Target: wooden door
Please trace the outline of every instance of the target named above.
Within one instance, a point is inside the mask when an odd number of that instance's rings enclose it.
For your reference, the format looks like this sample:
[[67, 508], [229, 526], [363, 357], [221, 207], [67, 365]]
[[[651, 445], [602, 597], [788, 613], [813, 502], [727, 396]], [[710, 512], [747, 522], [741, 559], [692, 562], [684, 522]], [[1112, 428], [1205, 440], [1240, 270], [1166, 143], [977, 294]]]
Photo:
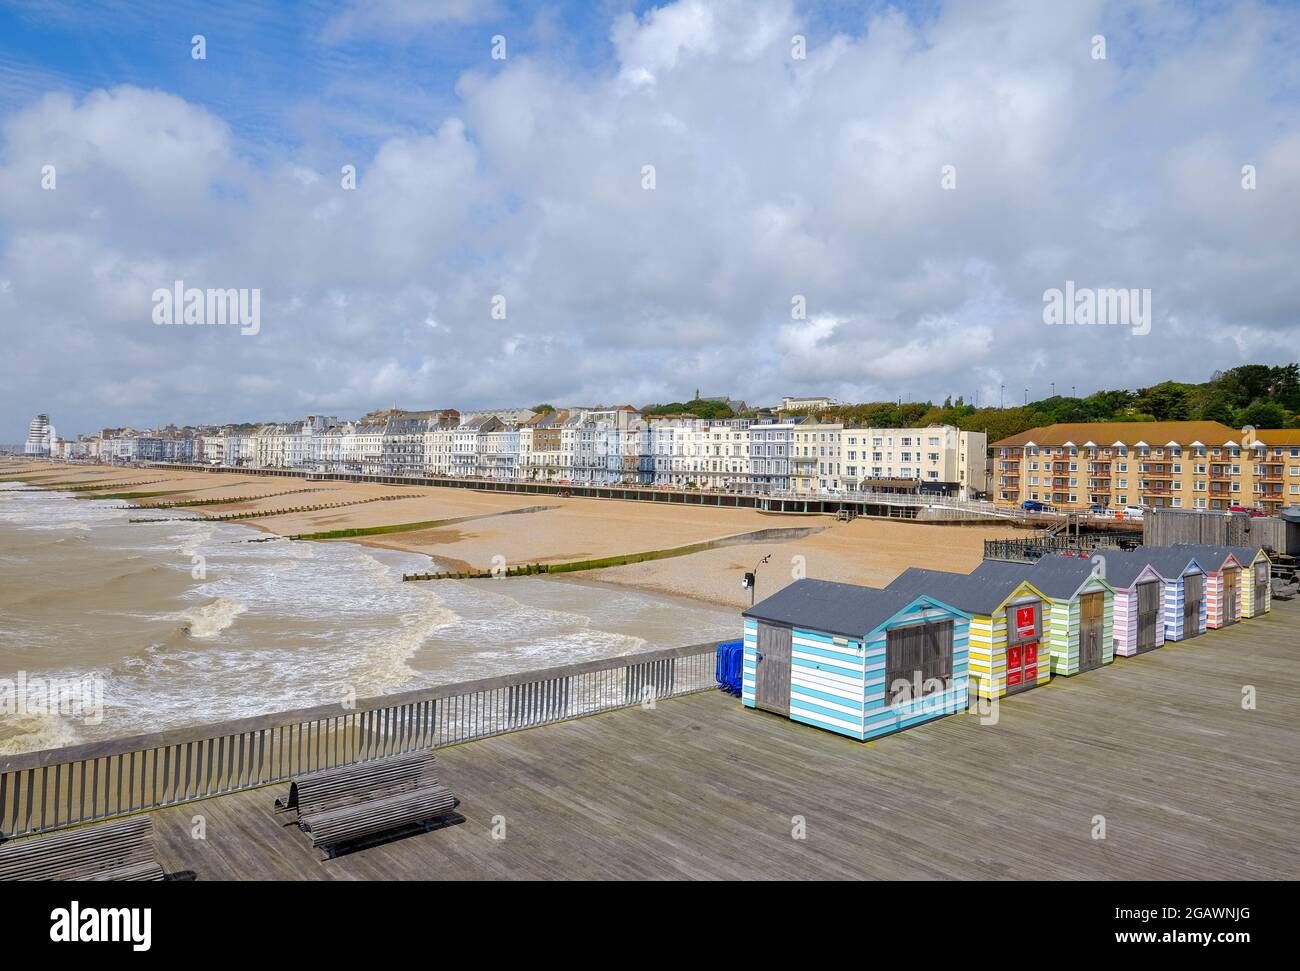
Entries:
[[788, 716], [790, 703], [792, 635], [791, 629], [760, 623], [758, 627], [755, 703], [757, 707], [776, 713]]
[[1194, 637], [1201, 633], [1200, 619], [1201, 615], [1201, 608], [1204, 595], [1204, 574], [1192, 574], [1184, 577], [1183, 632], [1183, 639]]
[[1104, 593], [1098, 592], [1083, 595], [1080, 599], [1079, 672], [1087, 671], [1101, 666], [1103, 660], [1102, 637], [1104, 629]]
[[1240, 587], [1239, 570], [1234, 567], [1224, 569], [1222, 573], [1222, 610], [1223, 626], [1228, 626], [1236, 622], [1239, 617], [1239, 603]]
[[1261, 561], [1256, 564], [1254, 568], [1255, 575], [1254, 580], [1253, 616], [1260, 616], [1264, 613], [1270, 592], [1269, 588], [1270, 582], [1270, 570], [1268, 562]]
[[1136, 648], [1139, 652], [1152, 649], [1157, 645], [1157, 626], [1160, 622], [1161, 608], [1161, 583], [1157, 580], [1139, 583], [1136, 588], [1137, 610], [1137, 637]]

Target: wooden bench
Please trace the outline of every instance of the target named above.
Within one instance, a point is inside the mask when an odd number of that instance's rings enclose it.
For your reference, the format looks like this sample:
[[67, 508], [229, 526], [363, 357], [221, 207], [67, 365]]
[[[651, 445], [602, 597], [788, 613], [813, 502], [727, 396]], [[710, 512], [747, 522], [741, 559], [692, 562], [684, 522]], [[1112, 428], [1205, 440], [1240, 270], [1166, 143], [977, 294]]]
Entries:
[[312, 835], [313, 846], [325, 849], [329, 858], [335, 857], [337, 846], [406, 826], [422, 825], [427, 829], [436, 821], [449, 815], [459, 802], [438, 780], [436, 760], [431, 752], [414, 752], [306, 774], [293, 780], [287, 798], [275, 800], [275, 811], [280, 813], [296, 810], [298, 827]]
[[31, 880], [158, 881], [165, 879], [165, 873], [156, 856], [152, 816], [142, 815], [121, 820], [0, 844], [0, 881]]

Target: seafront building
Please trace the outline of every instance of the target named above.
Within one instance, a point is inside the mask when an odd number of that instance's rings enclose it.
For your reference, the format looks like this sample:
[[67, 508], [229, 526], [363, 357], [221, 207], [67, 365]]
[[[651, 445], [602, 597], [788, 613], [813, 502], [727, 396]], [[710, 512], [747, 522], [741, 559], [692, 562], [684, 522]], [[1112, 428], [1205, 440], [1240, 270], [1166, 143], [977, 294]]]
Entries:
[[56, 457], [113, 463], [156, 462], [192, 463], [235, 468], [297, 469], [394, 476], [452, 477], [590, 485], [638, 485], [665, 488], [803, 495], [882, 491], [932, 493], [972, 498], [986, 488], [986, 436], [946, 426], [912, 429], [868, 429], [815, 421], [809, 417], [704, 419], [693, 415], [644, 416], [630, 405], [533, 411], [528, 409], [461, 413], [453, 409], [378, 411], [355, 421], [316, 415], [292, 422], [139, 431], [131, 428], [104, 429], [100, 435], [57, 445]]
[[39, 414], [32, 419], [29, 428], [29, 433], [24, 448], [24, 454], [31, 456], [48, 456], [50, 452], [51, 431], [48, 416], [44, 414]]
[[1300, 503], [1300, 430], [1260, 430], [1244, 432], [1213, 421], [1175, 422], [1059, 424], [1030, 430], [994, 443], [994, 501], [1010, 505], [1036, 500], [1068, 511], [1132, 506], [1219, 510], [1242, 506], [1274, 513], [1284, 505]]

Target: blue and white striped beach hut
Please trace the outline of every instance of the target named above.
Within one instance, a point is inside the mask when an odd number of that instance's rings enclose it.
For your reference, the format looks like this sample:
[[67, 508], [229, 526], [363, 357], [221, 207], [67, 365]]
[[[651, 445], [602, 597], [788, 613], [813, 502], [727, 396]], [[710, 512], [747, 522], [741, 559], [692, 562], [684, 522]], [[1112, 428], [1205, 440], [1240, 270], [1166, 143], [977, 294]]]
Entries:
[[968, 696], [968, 646], [970, 615], [931, 596], [894, 592], [835, 582], [805, 579], [793, 583], [744, 612], [744, 675], [742, 697], [745, 706], [767, 710], [798, 721], [864, 741], [967, 709]]
[[1104, 577], [1114, 590], [1112, 625], [1114, 652], [1117, 656], [1131, 657], [1162, 647], [1165, 641], [1165, 623], [1164, 608], [1166, 580], [1144, 553], [1099, 547], [1093, 553], [1089, 561], [1101, 569]]
[[1205, 632], [1208, 616], [1206, 597], [1206, 570], [1192, 552], [1185, 548], [1175, 547], [1143, 546], [1134, 552], [1145, 558], [1165, 581], [1164, 600], [1164, 634], [1166, 642], [1185, 640]]

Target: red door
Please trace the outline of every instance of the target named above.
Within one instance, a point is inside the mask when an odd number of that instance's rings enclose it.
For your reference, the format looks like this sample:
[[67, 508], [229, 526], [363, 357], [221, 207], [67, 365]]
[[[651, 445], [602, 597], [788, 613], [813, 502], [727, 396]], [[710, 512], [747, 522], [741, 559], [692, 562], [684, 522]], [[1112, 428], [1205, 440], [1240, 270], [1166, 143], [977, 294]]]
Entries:
[[1007, 678], [1006, 683], [1008, 692], [1033, 686], [1037, 679], [1037, 673], [1041, 608], [1039, 603], [1010, 607], [1008, 613]]

